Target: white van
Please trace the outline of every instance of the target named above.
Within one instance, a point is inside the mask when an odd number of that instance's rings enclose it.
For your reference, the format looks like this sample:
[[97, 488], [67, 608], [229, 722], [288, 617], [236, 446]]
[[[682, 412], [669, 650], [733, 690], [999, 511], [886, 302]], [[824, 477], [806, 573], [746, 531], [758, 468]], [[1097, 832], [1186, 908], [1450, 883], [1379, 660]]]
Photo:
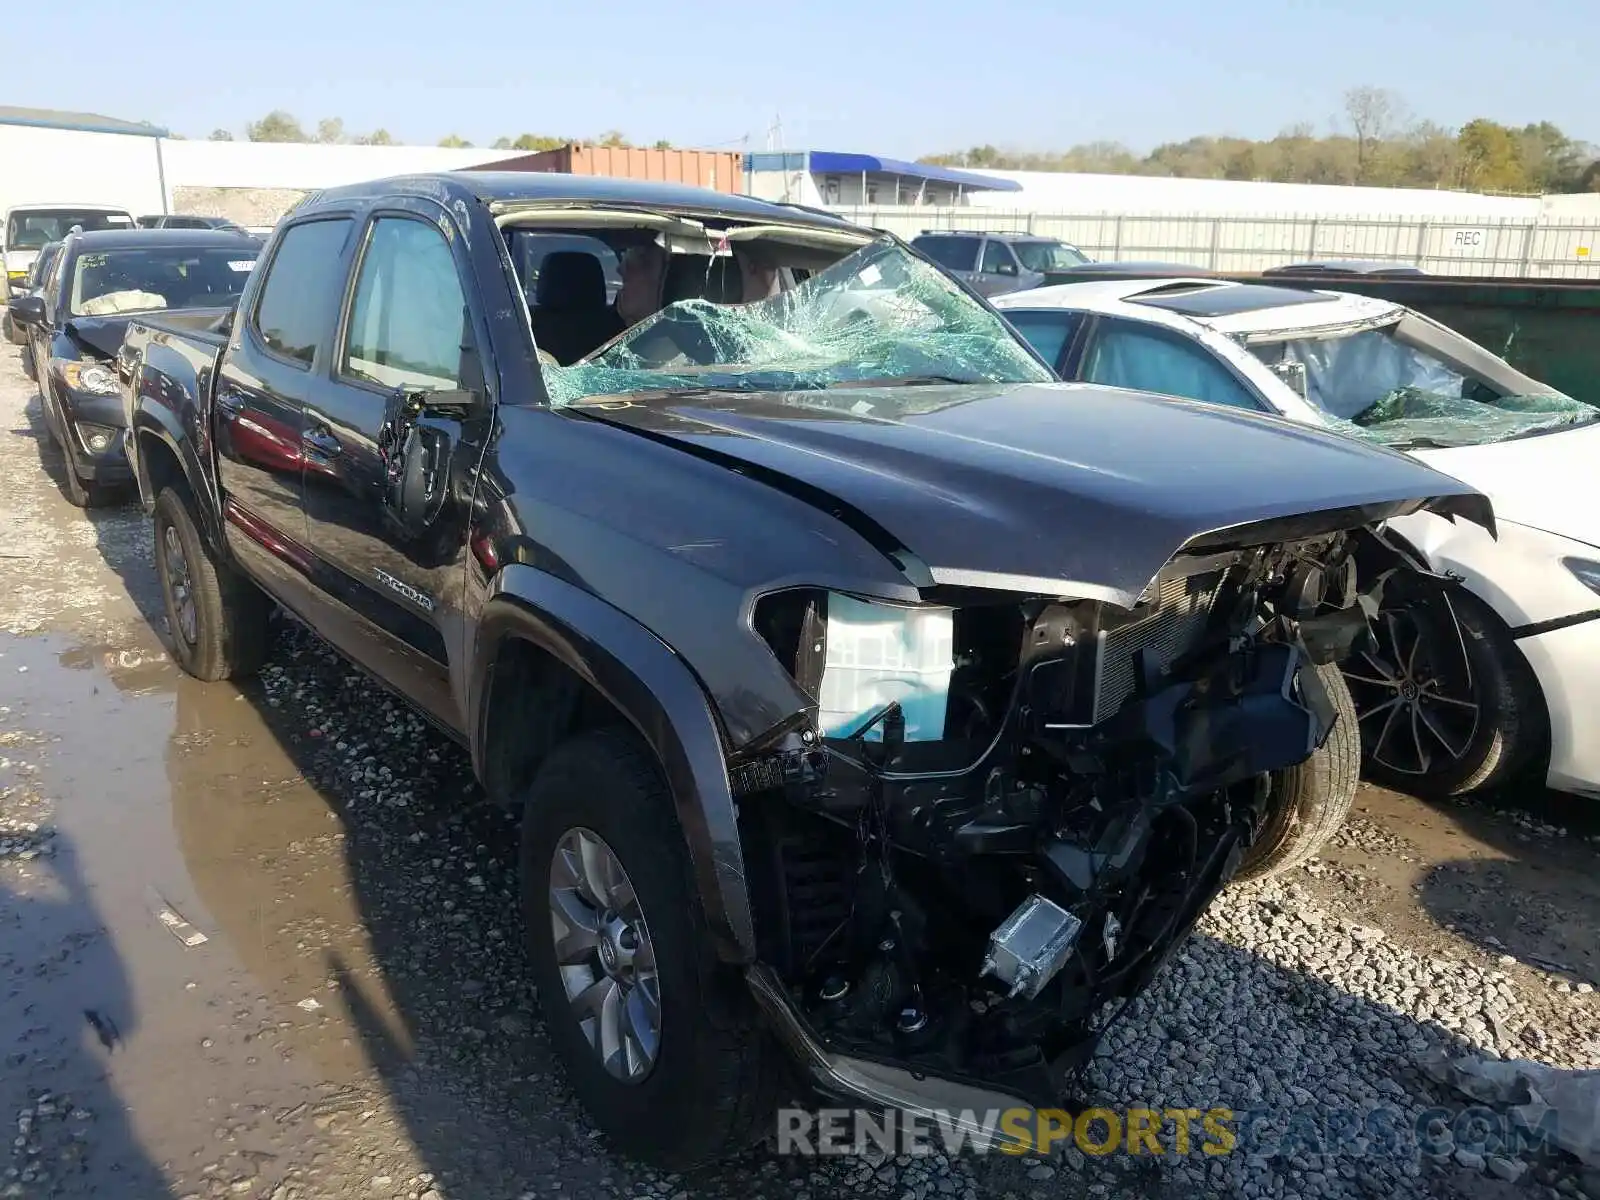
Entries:
[[48, 243], [61, 240], [76, 226], [85, 232], [136, 228], [134, 217], [126, 210], [107, 205], [63, 203], [19, 205], [8, 209], [0, 228], [0, 261], [4, 283], [0, 285], [0, 299], [9, 299], [13, 284], [19, 284], [26, 275], [39, 249]]

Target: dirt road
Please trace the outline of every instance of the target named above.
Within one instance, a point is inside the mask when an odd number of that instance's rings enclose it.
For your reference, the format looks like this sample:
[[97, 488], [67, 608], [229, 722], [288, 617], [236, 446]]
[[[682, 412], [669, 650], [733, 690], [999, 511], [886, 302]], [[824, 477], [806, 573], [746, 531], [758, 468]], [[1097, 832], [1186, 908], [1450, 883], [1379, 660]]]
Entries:
[[[10, 353], [0, 353], [0, 1116], [16, 1131], [0, 1160], [0, 1196], [405, 1198], [423, 1200], [537, 1197], [961, 1197], [1487, 1194], [1501, 1185], [1471, 1153], [1389, 1162], [1325, 1146], [1217, 1159], [1091, 1157], [1071, 1147], [1051, 1160], [975, 1157], [803, 1159], [760, 1152], [692, 1178], [662, 1177], [612, 1155], [573, 1102], [534, 1016], [518, 941], [512, 827], [482, 799], [458, 750], [300, 631], [286, 628], [267, 671], [244, 687], [196, 685], [166, 660], [146, 519], [131, 505], [83, 514], [61, 497], [57, 456], [41, 437], [36, 400]], [[1389, 1103], [1406, 1119], [1446, 1100], [1415, 1069], [1426, 1049], [1489, 1049], [1570, 1067], [1600, 1066], [1600, 849], [1591, 815], [1572, 805], [1514, 818], [1475, 805], [1438, 808], [1370, 789], [1338, 845], [1305, 872], [1226, 895], [1152, 995], [1132, 1009], [1097, 1061], [1091, 1082], [1108, 1104], [1332, 1110]], [[1562, 1159], [1529, 1162], [1515, 1193], [1569, 1195], [1600, 1184]]]

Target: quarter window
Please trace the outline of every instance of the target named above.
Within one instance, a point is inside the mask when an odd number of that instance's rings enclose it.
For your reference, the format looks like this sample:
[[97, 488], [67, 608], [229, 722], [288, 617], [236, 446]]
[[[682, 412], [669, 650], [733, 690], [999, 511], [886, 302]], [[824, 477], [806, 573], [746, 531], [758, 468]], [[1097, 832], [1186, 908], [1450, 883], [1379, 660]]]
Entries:
[[287, 229], [268, 269], [255, 312], [255, 331], [270, 351], [309, 369], [332, 324], [333, 300], [342, 292], [341, 252], [352, 221], [345, 218], [311, 221]]
[[461, 385], [465, 310], [465, 297], [451, 249], [436, 226], [409, 218], [381, 218], [376, 221], [360, 271], [351, 313], [347, 346], [341, 368], [345, 374], [380, 386], [451, 390]]

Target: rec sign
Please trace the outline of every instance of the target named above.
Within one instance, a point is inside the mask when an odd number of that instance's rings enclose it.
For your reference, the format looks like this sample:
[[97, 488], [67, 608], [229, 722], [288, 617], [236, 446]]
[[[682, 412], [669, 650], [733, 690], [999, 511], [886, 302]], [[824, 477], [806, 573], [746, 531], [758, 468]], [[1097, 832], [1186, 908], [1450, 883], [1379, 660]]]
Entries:
[[1474, 251], [1483, 248], [1487, 241], [1486, 229], [1456, 229], [1450, 232], [1447, 243], [1449, 250], [1457, 253]]

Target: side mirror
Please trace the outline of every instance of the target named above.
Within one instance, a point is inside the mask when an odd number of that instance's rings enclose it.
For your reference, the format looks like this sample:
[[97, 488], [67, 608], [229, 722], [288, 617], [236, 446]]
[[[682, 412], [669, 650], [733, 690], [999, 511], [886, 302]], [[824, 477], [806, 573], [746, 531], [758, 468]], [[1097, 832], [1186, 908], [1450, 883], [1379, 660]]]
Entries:
[[379, 456], [384, 465], [386, 510], [389, 518], [407, 538], [421, 537], [435, 524], [450, 498], [452, 460], [460, 423], [483, 401], [477, 393], [464, 390], [440, 391], [396, 391], [390, 398], [388, 414], [378, 439]]
[[997, 273], [1004, 276], [1018, 276], [1018, 268], [1015, 263], [1007, 262], [1002, 262], [997, 268]]
[[1307, 400], [1309, 395], [1307, 371], [1305, 363], [1291, 360], [1282, 360], [1268, 366], [1272, 373], [1285, 383], [1303, 400]]
[[12, 298], [8, 305], [8, 311], [15, 325], [34, 326], [44, 324], [46, 314], [44, 298], [36, 293]]

